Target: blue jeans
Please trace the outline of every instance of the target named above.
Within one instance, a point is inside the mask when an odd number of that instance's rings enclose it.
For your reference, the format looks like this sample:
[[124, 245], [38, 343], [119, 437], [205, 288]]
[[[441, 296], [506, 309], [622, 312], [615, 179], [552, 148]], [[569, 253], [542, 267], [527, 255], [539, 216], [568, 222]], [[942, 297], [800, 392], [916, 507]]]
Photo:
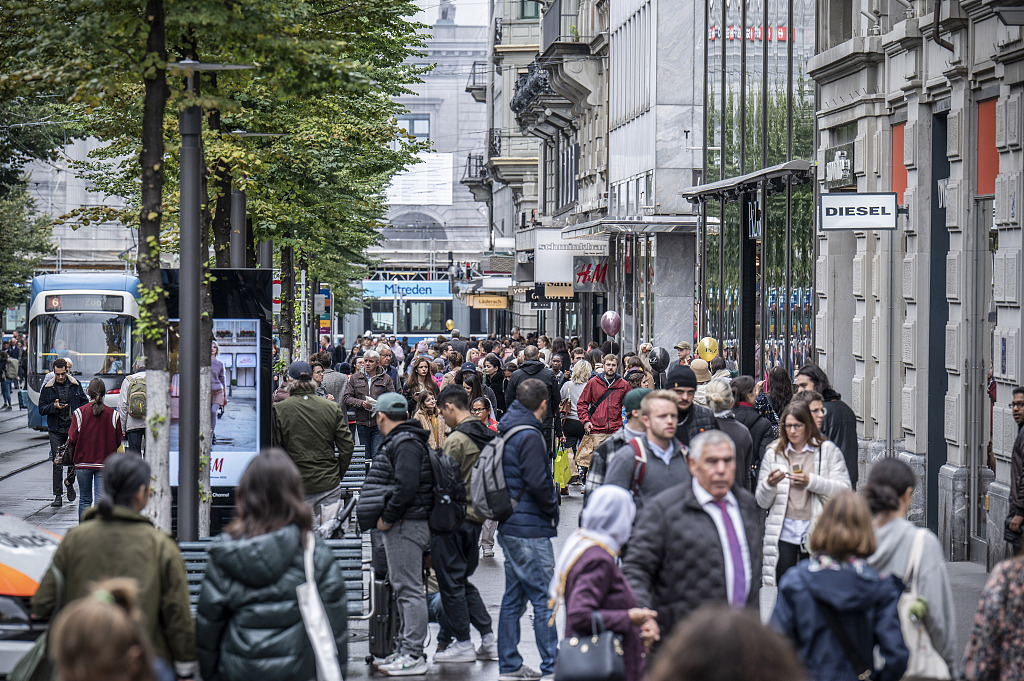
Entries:
[[365, 455], [368, 460], [372, 459], [379, 449], [381, 445], [383, 437], [375, 424], [371, 425], [357, 425], [357, 430], [359, 443], [366, 447], [366, 454]]
[[5, 378], [0, 378], [0, 387], [2, 387], [2, 393], [3, 401], [5, 406], [11, 406], [11, 381], [4, 377]]
[[548, 605], [548, 587], [554, 571], [554, 555], [551, 540], [547, 538], [522, 538], [507, 535], [499, 530], [496, 538], [504, 553], [505, 589], [499, 615], [497, 642], [499, 655], [499, 673], [509, 673], [517, 670], [523, 665], [523, 659], [519, 653], [518, 646], [521, 637], [520, 622], [529, 600], [533, 607], [533, 625], [537, 646], [542, 660], [540, 672], [545, 675], [554, 673], [558, 638], [556, 628], [548, 623], [552, 613]]
[[75, 474], [78, 482], [79, 490], [79, 520], [81, 520], [86, 510], [93, 505], [94, 501], [98, 501], [102, 494], [102, 469], [76, 469]]

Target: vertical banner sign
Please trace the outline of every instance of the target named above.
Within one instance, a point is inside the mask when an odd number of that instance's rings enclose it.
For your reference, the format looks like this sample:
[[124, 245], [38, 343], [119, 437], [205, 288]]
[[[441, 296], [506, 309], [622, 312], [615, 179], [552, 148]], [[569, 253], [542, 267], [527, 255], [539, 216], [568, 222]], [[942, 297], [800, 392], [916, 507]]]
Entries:
[[274, 278], [272, 282], [272, 297], [273, 301], [272, 306], [272, 312], [275, 314], [281, 314], [281, 290], [282, 288], [280, 278]]
[[320, 335], [329, 335], [331, 332], [331, 318], [333, 310], [332, 301], [332, 296], [330, 288], [325, 287], [320, 289], [320, 293], [323, 299], [324, 308], [319, 316]]
[[608, 284], [607, 277], [609, 262], [608, 257], [574, 256], [574, 274], [573, 287], [576, 292], [608, 293]]

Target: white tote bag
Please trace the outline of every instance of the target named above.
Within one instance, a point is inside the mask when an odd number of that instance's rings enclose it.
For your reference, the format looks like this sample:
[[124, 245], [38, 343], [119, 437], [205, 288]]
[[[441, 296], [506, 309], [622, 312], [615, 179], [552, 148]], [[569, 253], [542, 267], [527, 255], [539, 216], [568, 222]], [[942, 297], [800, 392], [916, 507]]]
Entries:
[[306, 534], [306, 546], [304, 552], [304, 568], [306, 581], [296, 587], [297, 601], [306, 631], [314, 651], [318, 681], [343, 681], [336, 642], [332, 627], [316, 585], [313, 561], [315, 538], [313, 532]]
[[902, 681], [948, 681], [951, 677], [948, 665], [935, 648], [923, 621], [913, 619], [909, 612], [919, 597], [918, 579], [925, 535], [929, 530], [921, 528], [916, 533], [912, 544], [904, 577], [905, 590], [898, 601], [898, 609], [904, 641], [909, 653], [908, 665]]

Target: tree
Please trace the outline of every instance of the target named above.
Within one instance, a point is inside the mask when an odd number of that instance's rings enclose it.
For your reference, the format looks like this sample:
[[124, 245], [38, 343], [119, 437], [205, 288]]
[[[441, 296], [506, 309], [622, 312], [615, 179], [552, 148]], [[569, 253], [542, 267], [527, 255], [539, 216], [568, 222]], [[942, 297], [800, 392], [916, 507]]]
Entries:
[[0, 199], [0, 309], [24, 303], [27, 298], [27, 285], [43, 257], [53, 252], [50, 221], [34, 214], [34, 204], [23, 186], [15, 185], [5, 187], [6, 193]]

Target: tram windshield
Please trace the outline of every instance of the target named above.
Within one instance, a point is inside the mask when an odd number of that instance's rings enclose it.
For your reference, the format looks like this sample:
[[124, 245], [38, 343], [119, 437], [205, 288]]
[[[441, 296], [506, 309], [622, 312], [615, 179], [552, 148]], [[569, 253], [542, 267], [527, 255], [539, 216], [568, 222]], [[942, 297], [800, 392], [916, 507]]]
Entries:
[[133, 317], [126, 315], [66, 312], [54, 314], [41, 315], [32, 320], [30, 341], [34, 356], [31, 370], [38, 374], [46, 374], [58, 357], [71, 358], [73, 374], [77, 376], [113, 375], [130, 373], [132, 364], [131, 349], [131, 333]]

